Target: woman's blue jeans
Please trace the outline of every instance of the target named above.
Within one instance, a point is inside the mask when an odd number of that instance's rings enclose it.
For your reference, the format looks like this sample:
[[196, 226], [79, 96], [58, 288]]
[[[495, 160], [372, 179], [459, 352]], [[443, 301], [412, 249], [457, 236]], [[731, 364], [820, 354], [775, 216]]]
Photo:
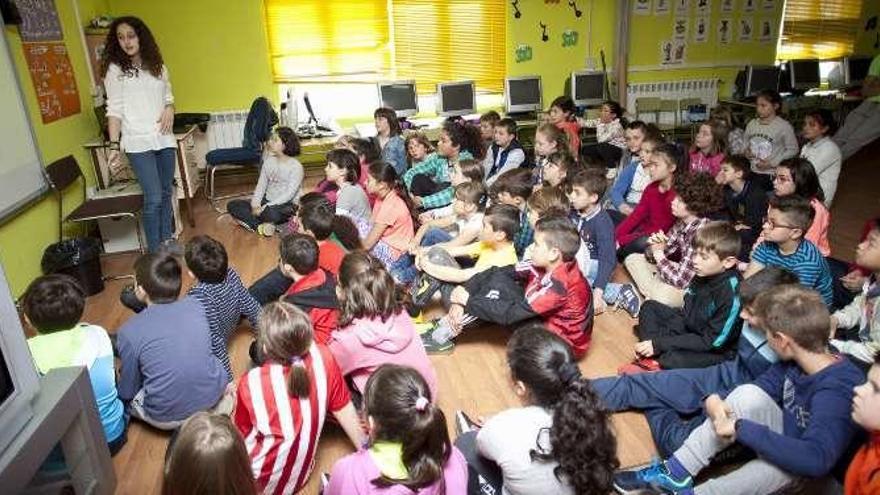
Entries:
[[142, 215], [143, 227], [149, 252], [155, 252], [162, 242], [172, 237], [173, 231], [173, 217], [172, 196], [174, 192], [174, 183], [176, 152], [176, 148], [163, 148], [165, 149], [134, 153], [126, 153], [137, 177], [143, 192], [144, 201]]

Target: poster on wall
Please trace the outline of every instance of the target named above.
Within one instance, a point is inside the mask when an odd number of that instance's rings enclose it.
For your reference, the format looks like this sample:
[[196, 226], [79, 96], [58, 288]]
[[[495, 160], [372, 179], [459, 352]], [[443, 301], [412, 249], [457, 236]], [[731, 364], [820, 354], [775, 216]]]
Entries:
[[775, 38], [773, 35], [773, 23], [771, 19], [763, 19], [760, 21], [759, 32], [759, 42], [765, 43], [772, 42]]
[[670, 4], [672, 0], [655, 0], [654, 11], [656, 15], [667, 15], [670, 11]]
[[748, 12], [753, 12], [755, 9], [757, 0], [743, 0], [743, 11]]
[[634, 13], [638, 15], [651, 15], [651, 10], [652, 4], [651, 0], [635, 0], [633, 8]]
[[661, 65], [670, 65], [672, 62], [673, 48], [673, 44], [671, 40], [665, 40], [660, 43], [660, 53]]
[[688, 32], [688, 25], [689, 17], [676, 17], [674, 21], [673, 30], [673, 38], [677, 40], [683, 40], [687, 38]]
[[762, 4], [763, 10], [768, 11], [774, 10], [776, 6], [775, 0], [762, 0]]
[[708, 33], [710, 20], [709, 17], [701, 17], [696, 20], [694, 31], [694, 35], [693, 38], [695, 43], [705, 43], [708, 38]]
[[717, 31], [717, 38], [721, 44], [728, 44], [731, 42], [732, 34], [732, 19], [728, 18], [723, 18], [719, 20]]
[[677, 40], [673, 42], [672, 49], [672, 65], [678, 65], [683, 64], [686, 58], [686, 49], [687, 45], [686, 41]]
[[711, 0], [697, 0], [697, 11], [699, 14], [706, 15], [711, 13]]
[[750, 17], [744, 17], [739, 20], [738, 27], [739, 27], [738, 34], [738, 41], [745, 42], [752, 41], [753, 37], [753, 19]]
[[22, 21], [19, 27], [22, 42], [61, 41], [64, 37], [54, 0], [15, 0], [16, 7], [21, 16]]
[[690, 0], [675, 0], [675, 13], [678, 15], [687, 15], [689, 11], [690, 5]]
[[43, 123], [49, 123], [80, 112], [80, 100], [76, 83], [74, 71], [69, 58], [66, 45], [62, 42], [36, 43], [23, 43], [22, 46], [29, 71], [34, 86]]
[[721, 11], [727, 13], [733, 12], [735, 9], [735, 0], [722, 0], [721, 3]]

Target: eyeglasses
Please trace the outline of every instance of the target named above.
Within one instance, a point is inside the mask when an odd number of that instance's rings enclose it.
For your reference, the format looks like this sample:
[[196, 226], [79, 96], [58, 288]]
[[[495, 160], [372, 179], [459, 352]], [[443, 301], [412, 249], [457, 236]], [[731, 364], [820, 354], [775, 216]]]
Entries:
[[783, 224], [779, 224], [775, 223], [767, 217], [765, 216], [762, 221], [762, 225], [766, 225], [772, 230], [778, 228], [785, 228], [792, 229], [801, 228], [795, 226]]

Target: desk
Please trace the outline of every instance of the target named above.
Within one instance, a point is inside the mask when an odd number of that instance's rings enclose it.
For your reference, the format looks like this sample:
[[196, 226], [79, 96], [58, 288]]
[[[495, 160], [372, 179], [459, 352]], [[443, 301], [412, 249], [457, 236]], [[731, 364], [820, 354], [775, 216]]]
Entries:
[[[207, 143], [205, 135], [194, 125], [183, 133], [176, 133], [177, 150], [176, 157], [178, 166], [175, 172], [175, 181], [177, 185], [177, 199], [185, 199], [186, 215], [190, 227], [194, 227], [195, 223], [191, 201], [201, 185], [200, 173], [204, 166]], [[119, 182], [136, 180], [134, 172], [130, 165], [126, 154], [122, 153], [119, 165], [111, 168], [108, 163], [109, 143], [101, 141], [82, 145], [90, 154], [97, 182], [98, 189], [106, 189]]]

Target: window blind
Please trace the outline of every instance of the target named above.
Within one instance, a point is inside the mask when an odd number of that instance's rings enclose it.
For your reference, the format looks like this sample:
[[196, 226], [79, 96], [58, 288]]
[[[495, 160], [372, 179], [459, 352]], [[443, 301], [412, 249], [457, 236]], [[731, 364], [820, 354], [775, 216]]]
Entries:
[[785, 0], [782, 30], [777, 56], [778, 60], [817, 59], [828, 59], [846, 56], [853, 53], [855, 42], [861, 21], [860, 20], [863, 0]]
[[329, 82], [352, 81], [369, 82], [393, 79], [416, 79], [420, 92], [433, 92], [436, 83], [468, 79], [474, 80], [479, 91], [501, 92], [505, 73], [505, 0], [264, 0], [274, 82], [278, 83], [299, 82]]

